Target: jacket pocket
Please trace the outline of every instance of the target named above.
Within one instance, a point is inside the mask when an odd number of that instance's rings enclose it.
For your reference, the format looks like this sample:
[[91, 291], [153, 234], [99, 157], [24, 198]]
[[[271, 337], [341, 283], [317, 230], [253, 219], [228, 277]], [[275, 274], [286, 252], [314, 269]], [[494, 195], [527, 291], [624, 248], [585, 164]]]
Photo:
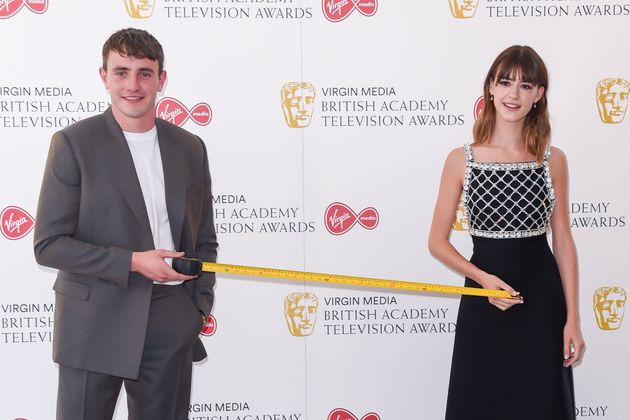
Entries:
[[59, 273], [56, 281], [53, 287], [53, 290], [58, 293], [80, 300], [87, 300], [90, 292], [90, 285], [74, 280], [73, 277], [83, 277], [81, 276], [77, 276], [67, 273]]

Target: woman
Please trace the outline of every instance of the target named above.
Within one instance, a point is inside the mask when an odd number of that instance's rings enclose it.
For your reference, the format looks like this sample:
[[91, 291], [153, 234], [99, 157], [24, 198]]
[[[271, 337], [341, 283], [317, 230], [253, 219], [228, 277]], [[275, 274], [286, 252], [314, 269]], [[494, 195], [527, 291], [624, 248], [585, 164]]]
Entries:
[[[429, 238], [429, 251], [447, 266], [466, 276], [466, 286], [507, 290], [516, 299], [462, 296], [458, 317], [446, 413], [446, 420], [556, 420], [575, 419], [572, 366], [579, 361], [585, 348], [580, 329], [578, 308], [577, 259], [569, 224], [567, 161], [562, 151], [551, 146], [546, 94], [548, 83], [546, 67], [536, 52], [528, 46], [512, 46], [501, 53], [492, 64], [484, 83], [485, 106], [473, 129], [474, 143], [451, 151], [445, 163]], [[473, 256], [469, 262], [449, 243], [451, 226], [460, 198], [463, 202], [474, 246]], [[545, 237], [550, 227], [552, 231], [553, 254]]]

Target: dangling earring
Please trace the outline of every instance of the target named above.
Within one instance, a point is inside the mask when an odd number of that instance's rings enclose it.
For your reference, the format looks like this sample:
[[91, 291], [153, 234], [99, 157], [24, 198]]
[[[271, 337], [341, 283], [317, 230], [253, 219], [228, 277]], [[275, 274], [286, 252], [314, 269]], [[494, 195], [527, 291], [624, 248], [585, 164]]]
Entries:
[[536, 109], [537, 108], [537, 104], [535, 101], [533, 104], [533, 109]]
[[493, 102], [494, 100], [494, 95], [491, 94], [490, 97], [490, 101]]

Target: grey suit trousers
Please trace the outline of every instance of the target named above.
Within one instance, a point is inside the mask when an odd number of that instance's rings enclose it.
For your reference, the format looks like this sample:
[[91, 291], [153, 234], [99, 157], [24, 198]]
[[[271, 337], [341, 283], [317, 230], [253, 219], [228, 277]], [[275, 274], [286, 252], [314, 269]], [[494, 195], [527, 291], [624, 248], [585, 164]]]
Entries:
[[121, 386], [125, 386], [129, 416], [129, 420], [187, 420], [190, 399], [192, 364], [192, 346], [202, 327], [202, 322], [200, 313], [182, 286], [154, 285], [152, 295], [148, 325], [140, 369], [139, 379], [135, 380], [59, 365], [59, 384], [57, 408], [57, 420], [111, 420], [114, 412]]

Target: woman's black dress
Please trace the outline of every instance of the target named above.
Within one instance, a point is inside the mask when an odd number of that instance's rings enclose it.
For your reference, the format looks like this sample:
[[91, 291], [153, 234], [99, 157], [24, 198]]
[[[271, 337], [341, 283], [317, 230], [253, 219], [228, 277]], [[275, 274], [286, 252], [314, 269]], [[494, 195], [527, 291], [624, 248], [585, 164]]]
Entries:
[[[525, 302], [502, 312], [483, 298], [463, 295], [459, 308], [445, 420], [575, 420], [572, 369], [563, 367], [563, 329], [566, 319], [566, 308], [560, 274], [546, 237], [555, 200], [548, 165], [549, 149], [542, 163], [531, 162], [506, 164], [475, 162], [471, 147], [466, 144], [467, 166], [463, 197], [474, 248], [471, 262], [483, 270], [497, 276], [521, 293]], [[466, 286], [480, 287], [475, 281], [466, 278]]]

